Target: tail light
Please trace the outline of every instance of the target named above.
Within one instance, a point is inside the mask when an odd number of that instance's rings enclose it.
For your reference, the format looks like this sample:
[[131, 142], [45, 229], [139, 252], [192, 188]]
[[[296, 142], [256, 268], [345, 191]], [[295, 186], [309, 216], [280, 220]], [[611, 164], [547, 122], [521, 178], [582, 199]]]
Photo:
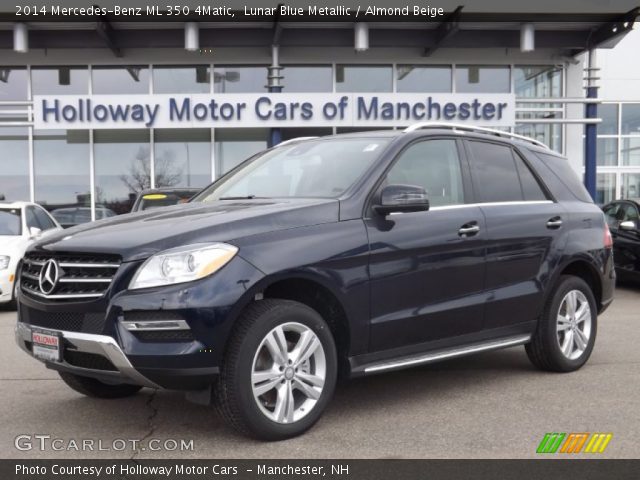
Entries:
[[611, 233], [607, 223], [605, 223], [604, 226], [604, 247], [607, 249], [611, 249], [613, 246], [613, 241]]

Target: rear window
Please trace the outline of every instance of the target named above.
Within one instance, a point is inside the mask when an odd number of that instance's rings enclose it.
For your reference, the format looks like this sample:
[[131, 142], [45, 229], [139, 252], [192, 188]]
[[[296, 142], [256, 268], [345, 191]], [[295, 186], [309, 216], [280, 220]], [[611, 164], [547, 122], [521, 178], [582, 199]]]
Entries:
[[593, 201], [577, 174], [570, 165], [567, 159], [560, 157], [539, 152], [534, 152], [536, 156], [542, 160], [545, 164], [567, 188], [576, 198], [584, 202], [593, 203]]
[[22, 234], [21, 209], [0, 209], [0, 235], [5, 235], [18, 236]]

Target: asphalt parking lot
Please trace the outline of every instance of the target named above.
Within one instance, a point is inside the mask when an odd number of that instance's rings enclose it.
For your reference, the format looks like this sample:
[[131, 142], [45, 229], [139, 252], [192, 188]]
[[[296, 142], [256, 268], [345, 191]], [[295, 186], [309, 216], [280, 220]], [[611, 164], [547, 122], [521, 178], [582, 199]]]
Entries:
[[[188, 403], [178, 392], [143, 390], [137, 397], [121, 400], [96, 400], [83, 397], [66, 387], [55, 373], [20, 351], [12, 339], [16, 312], [0, 311], [0, 403], [3, 412], [0, 427], [0, 458], [282, 458], [532, 458], [545, 432], [612, 432], [613, 437], [602, 458], [640, 458], [640, 414], [640, 288], [621, 287], [617, 290], [615, 303], [600, 319], [597, 343], [589, 363], [580, 371], [569, 374], [540, 373], [529, 364], [522, 346], [353, 381], [339, 387], [333, 402], [316, 427], [302, 437], [278, 443], [261, 443], [239, 436], [226, 427], [213, 409]], [[110, 450], [78, 452], [73, 449], [61, 451], [17, 450], [13, 439], [22, 434], [42, 434], [63, 440], [64, 449], [70, 440], [93, 439], [110, 448], [114, 439], [193, 440], [193, 451]]]

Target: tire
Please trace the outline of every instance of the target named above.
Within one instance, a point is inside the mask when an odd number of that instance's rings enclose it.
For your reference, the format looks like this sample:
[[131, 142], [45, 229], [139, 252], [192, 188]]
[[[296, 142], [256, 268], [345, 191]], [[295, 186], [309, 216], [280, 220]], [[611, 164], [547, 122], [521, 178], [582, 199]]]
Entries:
[[[579, 277], [565, 275], [560, 277], [553, 294], [548, 299], [542, 316], [530, 343], [524, 347], [531, 362], [541, 370], [559, 372], [568, 372], [577, 370], [585, 364], [591, 355], [595, 342], [597, 330], [597, 308], [594, 296], [588, 284]], [[577, 314], [571, 315], [572, 296], [575, 300], [574, 310]], [[588, 311], [579, 312], [588, 305]]]
[[96, 379], [77, 375], [65, 372], [58, 372], [61, 378], [69, 387], [83, 395], [95, 398], [112, 399], [123, 398], [135, 395], [142, 388], [141, 386], [126, 384], [117, 384], [113, 385], [104, 383]]
[[[257, 439], [271, 441], [282, 440], [300, 435], [313, 426], [321, 415], [334, 393], [337, 376], [337, 354], [334, 340], [328, 325], [316, 311], [303, 304], [289, 300], [265, 299], [250, 305], [242, 315], [232, 333], [215, 390], [218, 409], [227, 422], [240, 433]], [[285, 340], [284, 348], [277, 348], [279, 339]], [[324, 375], [324, 382], [319, 381]]]

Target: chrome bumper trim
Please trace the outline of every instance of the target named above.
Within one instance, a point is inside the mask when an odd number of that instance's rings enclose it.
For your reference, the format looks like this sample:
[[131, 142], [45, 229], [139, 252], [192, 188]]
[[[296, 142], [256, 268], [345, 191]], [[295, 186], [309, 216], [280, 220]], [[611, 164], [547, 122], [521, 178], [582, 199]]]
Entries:
[[120, 323], [126, 330], [135, 332], [138, 331], [164, 331], [187, 330], [191, 329], [185, 320], [156, 320], [130, 321], [120, 320]]
[[[67, 368], [76, 370], [80, 375], [83, 371], [108, 375], [113, 374], [141, 386], [159, 389], [158, 385], [148, 379], [135, 369], [113, 337], [102, 335], [47, 329], [58, 332], [66, 341], [72, 345], [76, 351], [101, 355], [109, 359], [116, 368], [117, 372], [87, 369], [62, 362], [60, 363]], [[15, 335], [18, 346], [32, 357], [32, 352], [27, 348], [26, 342], [32, 342], [32, 326], [18, 321], [15, 328]]]

